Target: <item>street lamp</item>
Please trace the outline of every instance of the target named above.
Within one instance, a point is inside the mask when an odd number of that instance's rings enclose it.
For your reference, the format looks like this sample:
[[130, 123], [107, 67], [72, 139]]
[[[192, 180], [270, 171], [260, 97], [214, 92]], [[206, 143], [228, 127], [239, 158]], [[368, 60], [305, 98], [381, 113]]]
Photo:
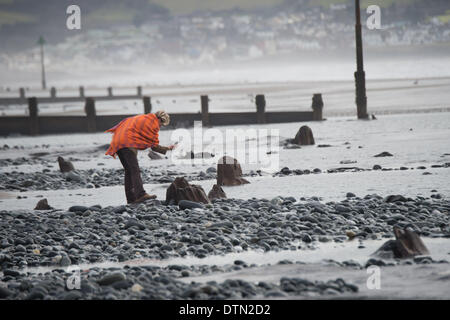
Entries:
[[365, 80], [365, 74], [363, 64], [362, 34], [361, 29], [360, 3], [360, 0], [355, 0], [355, 12], [356, 18], [355, 31], [356, 49], [357, 67], [357, 71], [354, 73], [356, 90], [356, 97], [357, 113], [358, 119], [368, 119], [367, 108], [367, 102]]
[[44, 55], [44, 47], [45, 41], [43, 37], [41, 36], [38, 41], [39, 46], [40, 44], [41, 62], [41, 73], [42, 89], [45, 90], [46, 90], [46, 83], [45, 74]]

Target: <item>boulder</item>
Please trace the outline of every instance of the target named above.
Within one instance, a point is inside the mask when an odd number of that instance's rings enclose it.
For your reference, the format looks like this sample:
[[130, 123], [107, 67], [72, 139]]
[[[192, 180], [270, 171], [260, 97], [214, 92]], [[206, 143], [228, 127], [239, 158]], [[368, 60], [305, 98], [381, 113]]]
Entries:
[[188, 200], [194, 202], [198, 202], [206, 204], [210, 202], [205, 192], [201, 186], [197, 185], [193, 185], [189, 184], [187, 180], [183, 177], [177, 177], [171, 184], [168, 188], [166, 192], [166, 204], [178, 204], [182, 200]]
[[219, 161], [217, 167], [217, 185], [222, 186], [232, 186], [246, 184], [250, 182], [243, 178], [242, 177], [242, 170], [240, 165], [238, 161], [234, 158], [227, 156], [223, 156]]
[[36, 210], [48, 210], [52, 209], [52, 207], [48, 205], [48, 203], [47, 199], [41, 199], [37, 204], [35, 208], [33, 209]]
[[224, 191], [219, 185], [215, 184], [214, 184], [212, 188], [208, 194], [208, 199], [212, 201], [214, 199], [226, 198], [226, 195]]
[[315, 143], [312, 131], [308, 126], [302, 126], [297, 133], [295, 137], [292, 142], [293, 143], [300, 145], [314, 145]]
[[73, 164], [69, 161], [65, 161], [64, 158], [60, 157], [57, 158], [59, 166], [61, 172], [66, 173], [64, 172], [69, 172], [74, 170], [74, 168]]
[[420, 238], [418, 234], [411, 230], [407, 229], [403, 230], [397, 227], [394, 227], [395, 240], [390, 240], [383, 244], [374, 254], [383, 258], [395, 258], [400, 259], [409, 258], [420, 255], [429, 255], [429, 252], [422, 240]]

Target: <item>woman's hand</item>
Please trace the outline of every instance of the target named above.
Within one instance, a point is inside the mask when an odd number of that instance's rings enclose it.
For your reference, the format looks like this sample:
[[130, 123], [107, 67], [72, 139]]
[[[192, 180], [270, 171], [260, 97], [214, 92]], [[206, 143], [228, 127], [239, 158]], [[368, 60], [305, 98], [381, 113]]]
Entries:
[[175, 144], [173, 145], [171, 145], [167, 147], [169, 150], [173, 150], [176, 146]]

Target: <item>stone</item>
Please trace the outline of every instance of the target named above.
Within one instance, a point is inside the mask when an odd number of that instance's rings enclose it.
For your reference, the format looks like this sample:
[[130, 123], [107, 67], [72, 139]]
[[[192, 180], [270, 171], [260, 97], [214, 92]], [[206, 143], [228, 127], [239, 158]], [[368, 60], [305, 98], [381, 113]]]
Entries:
[[381, 153], [374, 156], [375, 157], [390, 157], [394, 156], [390, 153], [385, 151], [383, 152], [381, 152]]
[[190, 209], [201, 208], [201, 209], [205, 207], [200, 203], [187, 200], [180, 200], [178, 204], [180, 209], [184, 210], [185, 209]]
[[48, 202], [46, 198], [44, 198], [39, 201], [34, 209], [35, 210], [49, 210], [53, 208], [48, 205]]
[[82, 177], [73, 171], [71, 171], [66, 173], [65, 172], [64, 176], [67, 181], [72, 181], [81, 183], [84, 182]]
[[135, 283], [137, 284], [135, 284], [131, 287], [131, 291], [137, 293], [141, 292], [143, 289], [143, 287], [139, 284]]
[[64, 173], [69, 172], [75, 170], [73, 164], [69, 161], [65, 161], [64, 158], [60, 157], [57, 158], [60, 170], [60, 171]]
[[84, 212], [89, 209], [89, 208], [85, 206], [81, 206], [75, 205], [76, 206], [71, 206], [69, 209], [70, 212]]
[[300, 145], [314, 145], [315, 143], [312, 131], [309, 126], [302, 126], [300, 128], [292, 142], [293, 143]]
[[148, 157], [152, 160], [160, 160], [164, 158], [159, 154], [151, 150], [148, 153]]
[[183, 177], [177, 177], [171, 184], [168, 188], [166, 192], [166, 204], [172, 204], [170, 203], [178, 204], [182, 200], [186, 200], [194, 202], [198, 202], [208, 204], [210, 202], [205, 192], [201, 186], [197, 185], [193, 185], [189, 184], [187, 180]]
[[111, 285], [117, 282], [121, 281], [126, 280], [126, 276], [124, 273], [120, 272], [114, 272], [106, 275], [96, 282], [100, 285], [104, 286]]
[[208, 199], [212, 201], [212, 200], [216, 199], [227, 198], [225, 193], [223, 189], [220, 186], [216, 184], [214, 184], [212, 188], [209, 192], [208, 195]]
[[400, 195], [389, 195], [383, 200], [388, 203], [401, 202], [406, 202], [407, 200], [406, 198]]
[[11, 294], [12, 296], [12, 292], [9, 289], [4, 287], [0, 287], [0, 299], [4, 299], [10, 296]]
[[241, 166], [237, 160], [229, 156], [225, 156], [218, 160], [217, 169], [217, 185], [222, 186], [233, 186], [245, 184], [250, 183], [246, 179], [242, 178], [242, 171]]

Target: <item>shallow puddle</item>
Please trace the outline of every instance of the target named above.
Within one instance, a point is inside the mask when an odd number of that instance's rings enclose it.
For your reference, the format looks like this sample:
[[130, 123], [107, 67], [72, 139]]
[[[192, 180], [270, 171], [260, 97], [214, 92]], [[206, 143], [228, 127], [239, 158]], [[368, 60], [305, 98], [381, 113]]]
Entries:
[[[122, 268], [125, 266], [155, 266], [164, 267], [175, 264], [191, 266], [194, 265], [213, 265], [220, 266], [231, 264], [236, 260], [241, 260], [248, 264], [255, 264], [259, 266], [276, 264], [280, 261], [285, 260], [289, 260], [295, 262], [299, 261], [305, 263], [319, 263], [325, 260], [331, 259], [340, 262], [353, 260], [363, 265], [369, 259], [371, 254], [377, 250], [387, 239], [381, 240], [369, 240], [362, 242], [363, 248], [358, 248], [361, 244], [358, 240], [354, 240], [341, 243], [332, 242], [315, 244], [313, 248], [308, 248], [296, 250], [286, 250], [265, 252], [256, 250], [235, 252], [222, 255], [212, 255], [205, 258], [189, 257], [171, 258], [163, 260], [151, 259], [135, 259], [122, 262], [115, 262], [109, 261], [100, 263], [72, 265], [65, 269], [70, 270], [78, 268], [85, 270], [96, 267], [99, 268]], [[430, 256], [435, 260], [449, 260], [450, 254], [450, 239], [442, 238], [422, 238], [430, 252]], [[62, 267], [53, 266], [55, 267], [47, 267], [27, 268], [23, 272], [36, 273], [44, 273], [56, 269], [62, 269]]]

